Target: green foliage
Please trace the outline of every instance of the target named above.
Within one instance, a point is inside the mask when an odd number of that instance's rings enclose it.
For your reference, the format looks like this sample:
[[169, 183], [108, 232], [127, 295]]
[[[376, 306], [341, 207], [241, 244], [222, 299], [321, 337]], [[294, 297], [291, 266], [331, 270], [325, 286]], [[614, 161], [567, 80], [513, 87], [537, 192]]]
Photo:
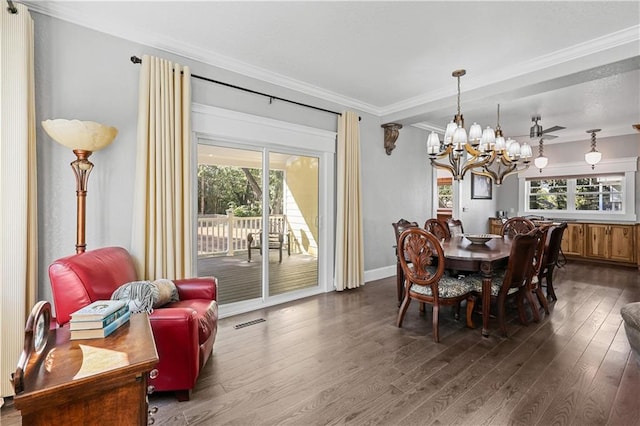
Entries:
[[[239, 167], [210, 165], [200, 164], [197, 172], [198, 184], [198, 211], [199, 215], [212, 214], [226, 214], [226, 209], [233, 209], [236, 216], [258, 216], [262, 214], [261, 196], [251, 185], [243, 169]], [[283, 209], [283, 184], [284, 172], [277, 170], [270, 171], [269, 187], [270, 213], [275, 214], [281, 214]], [[247, 169], [259, 186], [262, 180], [261, 170], [255, 169]]]

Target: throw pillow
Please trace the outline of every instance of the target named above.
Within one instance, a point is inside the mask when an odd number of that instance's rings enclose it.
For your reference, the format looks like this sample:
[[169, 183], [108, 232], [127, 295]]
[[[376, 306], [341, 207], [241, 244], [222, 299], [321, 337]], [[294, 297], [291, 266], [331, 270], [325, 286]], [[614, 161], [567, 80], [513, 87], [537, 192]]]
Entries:
[[170, 302], [179, 300], [177, 289], [172, 281], [165, 279], [160, 279], [153, 282], [149, 281], [137, 281], [124, 284], [114, 291], [111, 297], [112, 300], [126, 300], [131, 313], [138, 313], [143, 312], [152, 313], [154, 308], [160, 307]]

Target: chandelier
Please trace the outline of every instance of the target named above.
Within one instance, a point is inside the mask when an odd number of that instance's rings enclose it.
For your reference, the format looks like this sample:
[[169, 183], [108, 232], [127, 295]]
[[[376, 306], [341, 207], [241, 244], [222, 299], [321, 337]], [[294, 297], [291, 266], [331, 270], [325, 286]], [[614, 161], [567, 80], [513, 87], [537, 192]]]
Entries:
[[[449, 170], [455, 180], [462, 180], [467, 171], [472, 169], [474, 173], [489, 177], [497, 185], [502, 184], [504, 178], [514, 173], [527, 169], [532, 155], [531, 147], [525, 143], [521, 146], [518, 142], [510, 138], [505, 140], [499, 123], [500, 115], [500, 108], [498, 104], [498, 120], [495, 132], [489, 125], [483, 131], [480, 125], [474, 122], [470, 128], [468, 136], [464, 126], [464, 120], [460, 107], [460, 77], [466, 74], [466, 70], [456, 70], [451, 75], [457, 78], [458, 85], [457, 100], [457, 113], [445, 129], [444, 141], [440, 142], [438, 134], [432, 131], [427, 140], [427, 150], [432, 166]], [[440, 161], [446, 158], [449, 164]]]
[[531, 146], [525, 142], [521, 145], [515, 140], [509, 137], [505, 141], [500, 124], [500, 106], [498, 103], [497, 110], [497, 122], [495, 135], [489, 126], [485, 129], [486, 137], [480, 144], [479, 150], [481, 155], [488, 158], [488, 161], [482, 166], [482, 170], [474, 171], [475, 173], [489, 177], [496, 185], [501, 185], [506, 177], [524, 170], [528, 169], [532, 156], [533, 156]]
[[[452, 120], [447, 126], [445, 131], [444, 140], [441, 142], [437, 133], [433, 131], [429, 136], [427, 142], [427, 151], [429, 155], [432, 166], [449, 170], [455, 180], [462, 180], [468, 170], [473, 169], [480, 168], [489, 161], [489, 157], [483, 157], [476, 148], [479, 145], [484, 133], [480, 125], [475, 123], [471, 126], [468, 136], [464, 126], [464, 119], [460, 107], [460, 78], [466, 74], [466, 70], [462, 69], [453, 71], [452, 76], [457, 78], [457, 113]], [[449, 164], [439, 161], [446, 158]]]

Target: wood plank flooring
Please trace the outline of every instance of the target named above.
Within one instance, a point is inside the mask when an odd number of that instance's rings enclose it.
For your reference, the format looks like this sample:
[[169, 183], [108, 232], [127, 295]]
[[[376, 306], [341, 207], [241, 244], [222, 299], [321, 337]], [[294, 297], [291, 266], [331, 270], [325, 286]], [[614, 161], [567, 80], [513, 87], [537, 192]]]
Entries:
[[[247, 252], [237, 252], [235, 256], [221, 256], [202, 258], [198, 259], [198, 276], [214, 276], [218, 279], [219, 291], [219, 303], [224, 304], [262, 297], [261, 276], [262, 276], [261, 265], [262, 257], [256, 249], [252, 256], [252, 262], [247, 262]], [[316, 257], [293, 253], [289, 257], [284, 249], [282, 263], [278, 262], [278, 250], [269, 250], [269, 292], [271, 296], [318, 285], [318, 262]]]
[[[481, 338], [480, 327], [473, 330], [464, 327], [464, 317], [455, 322], [451, 309], [441, 309], [441, 343], [433, 343], [431, 332], [431, 311], [420, 317], [417, 302], [410, 306], [402, 328], [396, 328], [395, 276], [366, 284], [363, 288], [338, 293], [334, 292], [221, 320], [213, 355], [203, 369], [190, 401], [178, 403], [171, 394], [151, 394], [149, 404], [158, 406], [155, 425], [335, 425], [640, 425], [640, 363], [628, 344], [619, 312], [624, 303], [640, 300], [640, 275], [637, 269], [601, 266], [572, 262], [557, 271], [555, 279], [558, 301], [551, 304], [551, 313], [539, 322], [522, 326], [511, 309], [507, 338], [498, 336], [496, 320], [491, 319], [491, 337]], [[2, 407], [2, 425], [20, 424], [12, 407]], [[235, 330], [234, 325], [262, 317], [267, 321]]]

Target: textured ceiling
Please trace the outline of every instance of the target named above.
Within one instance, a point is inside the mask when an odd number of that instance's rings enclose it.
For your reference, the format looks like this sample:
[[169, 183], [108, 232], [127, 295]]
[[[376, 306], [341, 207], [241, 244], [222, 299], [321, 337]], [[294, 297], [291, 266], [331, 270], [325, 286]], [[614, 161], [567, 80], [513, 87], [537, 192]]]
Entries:
[[528, 134], [532, 114], [541, 114], [543, 127], [565, 126], [550, 143], [589, 138], [584, 131], [597, 126], [603, 130], [598, 137], [635, 133], [632, 124], [640, 122], [640, 1], [574, 2], [365, 2], [144, 2], [25, 2], [32, 10], [274, 83], [299, 90], [380, 116], [382, 121], [442, 130], [456, 110], [456, 80], [450, 75], [454, 69], [465, 68], [468, 74], [462, 78], [462, 109], [468, 126], [472, 122], [496, 126], [496, 104], [501, 103], [501, 125], [507, 136]]

